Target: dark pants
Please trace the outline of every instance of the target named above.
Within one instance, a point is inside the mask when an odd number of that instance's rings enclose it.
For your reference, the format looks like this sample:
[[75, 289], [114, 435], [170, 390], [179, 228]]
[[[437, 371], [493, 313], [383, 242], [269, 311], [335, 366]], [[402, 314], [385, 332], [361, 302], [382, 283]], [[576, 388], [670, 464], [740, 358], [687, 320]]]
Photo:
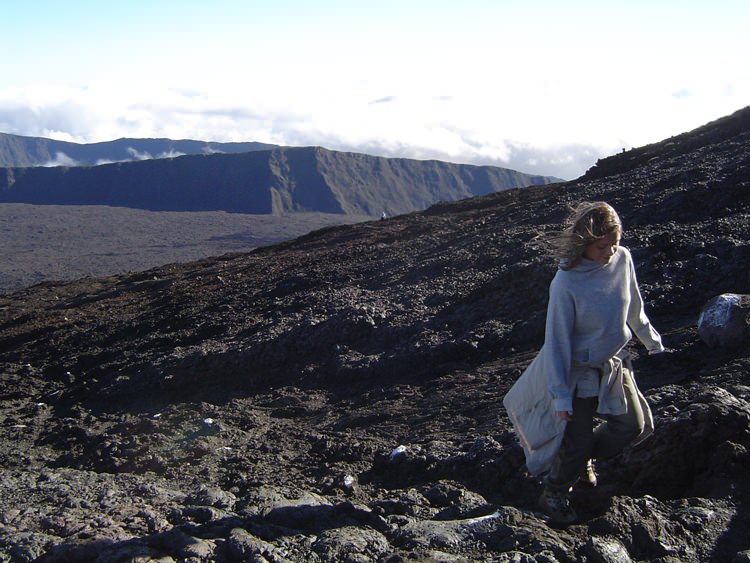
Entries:
[[545, 479], [546, 490], [558, 493], [567, 493], [578, 479], [589, 459], [605, 459], [617, 455], [644, 430], [644, 417], [630, 371], [623, 366], [623, 381], [627, 406], [627, 413], [620, 415], [606, 415], [601, 418], [605, 420], [594, 429], [594, 418], [597, 406], [597, 398], [582, 398], [574, 397], [572, 419], [567, 424], [561, 447], [549, 473]]

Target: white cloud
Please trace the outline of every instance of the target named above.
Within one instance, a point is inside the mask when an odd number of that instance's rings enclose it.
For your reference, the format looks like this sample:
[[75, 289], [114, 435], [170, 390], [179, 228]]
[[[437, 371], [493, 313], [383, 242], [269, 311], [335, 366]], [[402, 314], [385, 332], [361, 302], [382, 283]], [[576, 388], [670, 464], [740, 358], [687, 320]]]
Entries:
[[[213, 83], [209, 88], [165, 87], [155, 83], [136, 86], [111, 83], [94, 83], [86, 87], [59, 87], [44, 85], [0, 89], [0, 131], [80, 142], [106, 141], [124, 137], [191, 139], [210, 141], [254, 141], [285, 145], [318, 145], [337, 150], [363, 152], [382, 156], [430, 159], [501, 166], [527, 172], [571, 179], [580, 175], [601, 157], [678, 134], [739, 109], [742, 96], [749, 92], [746, 80], [714, 81], [710, 87], [697, 81], [646, 76], [654, 89], [647, 91], [610, 71], [601, 73], [598, 81], [586, 88], [570, 88], [565, 77], [551, 72], [544, 76], [524, 75], [516, 62], [508, 65], [514, 78], [525, 76], [525, 84], [514, 84], [505, 72], [501, 75], [486, 74], [468, 82], [465, 75], [475, 70], [472, 64], [455, 75], [456, 85], [442, 79], [426, 80], [416, 86], [399, 84], [400, 77], [339, 78], [337, 82], [315, 81], [304, 75], [279, 76], [277, 81], [265, 81], [260, 77], [238, 77]], [[150, 154], [133, 152], [133, 158], [153, 158]]]
[[126, 152], [135, 160], [150, 160], [154, 158], [150, 153], [146, 152], [142, 153], [131, 147], [127, 147]]
[[172, 149], [172, 150], [165, 152], [159, 153], [156, 158], [161, 158], [168, 159], [183, 156], [186, 154], [179, 151], [176, 151]]
[[127, 147], [126, 152], [135, 160], [142, 160], [161, 159], [174, 158], [185, 155], [185, 153], [173, 150], [168, 151], [159, 153], [155, 156], [148, 152], [140, 152], [136, 149], [132, 147]]
[[376, 154], [493, 164], [572, 179], [602, 156], [678, 134], [739, 109], [750, 101], [749, 44], [746, 39], [747, 1], [606, 3], [546, 1], [518, 3], [467, 0], [463, 2], [340, 3], [266, 2], [262, 7], [252, 2], [185, 3], [179, 14], [139, 0], [137, 12], [150, 17], [125, 18], [115, 2], [94, 13], [71, 18], [72, 8], [66, 3], [42, 34], [29, 33], [43, 23], [29, 3], [20, 3], [9, 17], [19, 19], [0, 38], [7, 50], [33, 36], [37, 49], [15, 49], [0, 80], [0, 131], [80, 142], [105, 141], [125, 137], [161, 137], [315, 145]]
[[79, 164], [77, 161], [62, 152], [57, 152], [54, 160], [53, 159], [41, 165], [45, 167], [49, 167], [66, 166], [64, 167], [78, 166]]

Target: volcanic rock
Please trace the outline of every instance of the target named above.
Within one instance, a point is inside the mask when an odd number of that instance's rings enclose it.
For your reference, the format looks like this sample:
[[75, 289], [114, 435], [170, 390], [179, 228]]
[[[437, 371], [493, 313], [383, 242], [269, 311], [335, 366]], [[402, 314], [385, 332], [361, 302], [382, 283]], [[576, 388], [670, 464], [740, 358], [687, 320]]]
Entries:
[[698, 334], [705, 343], [712, 347], [737, 347], [747, 342], [750, 336], [750, 295], [722, 294], [711, 299], [704, 306], [701, 311], [698, 323]]
[[[720, 294], [750, 295], [750, 112], [748, 108], [688, 134], [601, 162], [589, 176], [570, 183], [525, 188], [434, 206], [425, 211], [349, 226], [328, 228], [281, 245], [138, 273], [38, 285], [0, 299], [0, 466], [0, 560], [15, 561], [533, 561], [648, 561], [671, 562], [742, 561], [749, 551], [750, 350], [707, 346], [695, 325], [704, 303]], [[571, 205], [582, 200], [607, 200], [624, 220], [623, 244], [631, 248], [648, 314], [669, 351], [651, 356], [635, 342], [629, 344], [639, 385], [652, 406], [656, 424], [652, 438], [610, 460], [597, 460], [599, 487], [572, 490], [579, 521], [565, 528], [554, 527], [536, 506], [542, 483], [526, 474], [523, 454], [502, 407], [502, 398], [543, 344], [548, 287], [556, 268], [545, 252], [544, 237], [559, 228]]]

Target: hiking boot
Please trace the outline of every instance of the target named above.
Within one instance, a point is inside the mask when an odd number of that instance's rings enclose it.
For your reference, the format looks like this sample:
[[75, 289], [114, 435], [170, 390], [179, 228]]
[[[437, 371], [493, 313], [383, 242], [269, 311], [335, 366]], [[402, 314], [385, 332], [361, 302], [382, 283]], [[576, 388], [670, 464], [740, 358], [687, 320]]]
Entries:
[[579, 482], [584, 485], [592, 488], [597, 486], [598, 482], [597, 475], [594, 468], [593, 460], [589, 459], [586, 464], [580, 476]]
[[577, 515], [570, 503], [568, 495], [563, 493], [557, 493], [545, 490], [539, 498], [539, 504], [541, 508], [550, 518], [553, 522], [561, 524], [569, 524], [573, 522], [577, 519]]

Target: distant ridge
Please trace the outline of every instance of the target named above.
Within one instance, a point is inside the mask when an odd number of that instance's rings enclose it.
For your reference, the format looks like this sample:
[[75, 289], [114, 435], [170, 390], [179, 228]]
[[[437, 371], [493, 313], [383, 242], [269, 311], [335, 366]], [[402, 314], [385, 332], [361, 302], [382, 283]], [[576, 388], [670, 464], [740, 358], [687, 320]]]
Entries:
[[392, 215], [423, 209], [439, 201], [452, 201], [514, 188], [551, 183], [559, 180], [553, 177], [532, 175], [497, 167], [454, 164], [446, 162], [377, 157], [361, 154], [332, 151], [317, 147], [278, 148], [235, 154], [216, 154], [109, 164], [100, 166], [35, 168], [21, 167], [0, 169], [0, 202], [37, 204], [122, 206], [159, 211], [222, 211], [258, 214], [280, 214], [298, 212], [316, 212], [376, 216], [383, 212]]
[[701, 147], [705, 147], [724, 142], [737, 136], [750, 129], [750, 105], [731, 114], [715, 120], [693, 130], [666, 139], [662, 141], [636, 148], [598, 160], [596, 164], [575, 182], [598, 179], [623, 173], [645, 165], [650, 161], [657, 158], [666, 159], [689, 153]]
[[164, 138], [150, 139], [125, 138], [104, 142], [83, 144], [36, 137], [29, 137], [0, 133], [0, 167], [53, 166], [88, 166], [114, 162], [143, 160], [155, 158], [166, 158], [191, 154], [238, 153], [272, 149], [277, 145], [253, 142], [218, 143], [195, 140], [173, 140]]

